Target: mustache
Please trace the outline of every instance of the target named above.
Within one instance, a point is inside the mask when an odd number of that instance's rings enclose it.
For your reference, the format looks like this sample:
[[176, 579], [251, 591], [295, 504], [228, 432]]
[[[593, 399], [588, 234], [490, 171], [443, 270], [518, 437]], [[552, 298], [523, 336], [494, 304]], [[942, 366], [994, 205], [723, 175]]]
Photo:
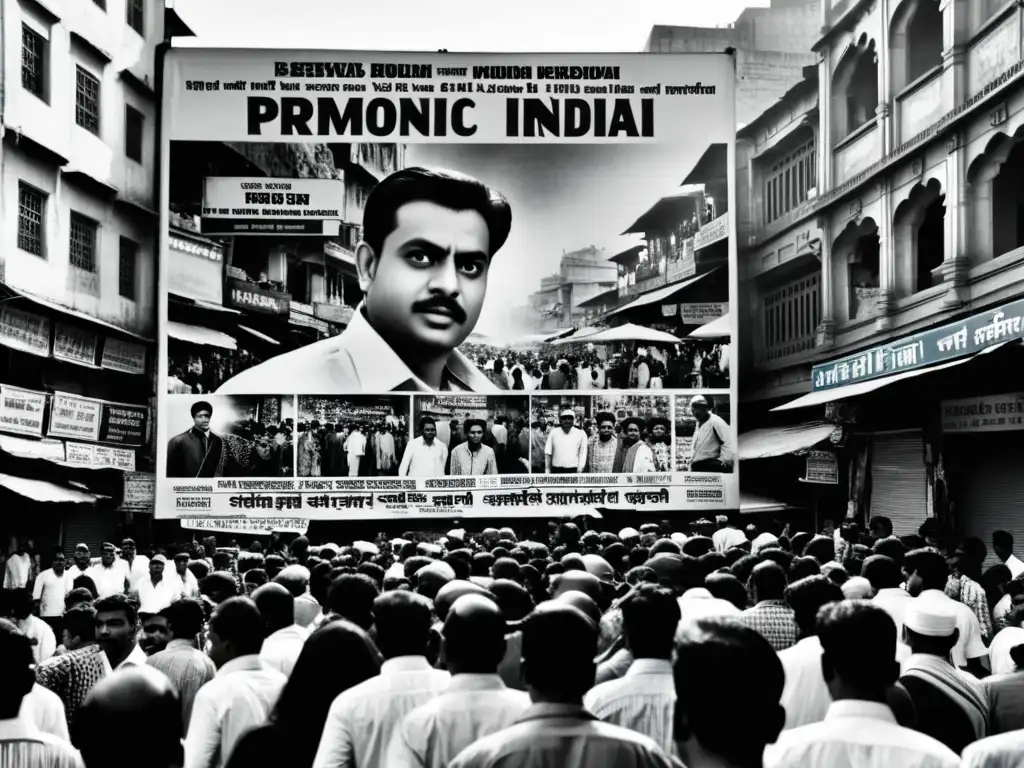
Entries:
[[465, 311], [456, 301], [440, 296], [416, 302], [412, 306], [413, 313], [427, 313], [438, 310], [449, 313], [455, 321], [461, 323], [465, 323], [468, 319]]

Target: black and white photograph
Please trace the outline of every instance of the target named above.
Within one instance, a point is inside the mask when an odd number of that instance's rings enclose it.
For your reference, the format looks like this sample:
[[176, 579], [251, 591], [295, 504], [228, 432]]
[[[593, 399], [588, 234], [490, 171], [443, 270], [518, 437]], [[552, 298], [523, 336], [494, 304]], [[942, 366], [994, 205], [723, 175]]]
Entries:
[[409, 397], [393, 395], [304, 396], [298, 396], [298, 413], [296, 451], [297, 476], [302, 477], [355, 477], [396, 476], [399, 472], [399, 463], [409, 442]]
[[[726, 166], [725, 145], [710, 145], [703, 158], [691, 147], [665, 143], [652, 145], [234, 144], [171, 142], [170, 245], [175, 261], [168, 276], [168, 392], [268, 393], [298, 388], [298, 393], [404, 390], [491, 393], [502, 391], [691, 388], [729, 385], [727, 185], [718, 181]], [[315, 208], [316, 220], [286, 218], [292, 198]], [[699, 157], [702, 170], [695, 179], [689, 168]], [[278, 219], [261, 218], [270, 209]]]
[[676, 460], [676, 470], [682, 472], [704, 472], [730, 474], [735, 471], [736, 458], [736, 434], [731, 422], [730, 399], [728, 394], [698, 394], [675, 395], [675, 416], [674, 429]]
[[[523, 474], [529, 471], [529, 398], [524, 396], [450, 395], [413, 396], [413, 423], [417, 433], [402, 458], [400, 472], [403, 476], [430, 476], [431, 467], [442, 466], [445, 476]], [[444, 464], [439, 464], [442, 453]]]
[[293, 477], [295, 452], [293, 438], [295, 426], [295, 405], [293, 396], [234, 396], [213, 395], [200, 397], [177, 396], [166, 399], [165, 409], [171, 435], [166, 448], [166, 475], [170, 478], [260, 478]]

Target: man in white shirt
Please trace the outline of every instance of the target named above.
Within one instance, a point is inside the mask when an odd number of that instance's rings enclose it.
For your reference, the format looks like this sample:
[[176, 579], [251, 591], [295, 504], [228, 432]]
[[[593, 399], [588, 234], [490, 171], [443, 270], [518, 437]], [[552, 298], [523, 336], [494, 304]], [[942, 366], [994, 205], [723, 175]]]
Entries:
[[120, 560], [127, 565], [129, 584], [130, 588], [134, 588], [139, 581], [149, 575], [150, 571], [149, 566], [149, 558], [144, 555], [138, 555], [135, 541], [129, 537], [122, 540]]
[[949, 569], [945, 557], [934, 549], [927, 548], [910, 551], [905, 557], [903, 567], [907, 590], [915, 599], [928, 601], [952, 608], [957, 618], [958, 639], [952, 650], [953, 664], [983, 678], [987, 672], [988, 651], [982, 638], [980, 625], [976, 616], [970, 607], [947, 596], [944, 591], [949, 575]]
[[32, 722], [41, 731], [52, 735], [70, 743], [69, 729], [64, 705], [60, 697], [55, 693], [37, 683], [23, 700], [18, 716]]
[[634, 473], [651, 473], [656, 471], [656, 465], [653, 451], [647, 443], [641, 440], [642, 434], [646, 426], [644, 421], [636, 417], [629, 417], [622, 422], [621, 445], [622, 455], [621, 462], [618, 455], [614, 462], [613, 471], [627, 474]]
[[147, 656], [137, 641], [139, 627], [137, 609], [134, 601], [124, 594], [113, 594], [96, 600], [93, 605], [96, 612], [95, 621], [95, 638], [104, 654], [109, 672], [130, 666], [147, 664]]
[[676, 697], [671, 660], [675, 636], [681, 617], [680, 605], [670, 590], [651, 584], [641, 584], [622, 602], [623, 628], [626, 647], [630, 650], [633, 660], [624, 677], [599, 684], [592, 688], [584, 699], [584, 707], [603, 721], [627, 728], [652, 738], [666, 753], [674, 753], [673, 720]]
[[106, 542], [102, 544], [101, 562], [89, 569], [88, 575], [92, 578], [97, 589], [97, 596], [101, 598], [116, 594], [125, 594], [129, 591], [128, 576], [128, 569], [123, 561], [118, 562], [116, 555], [116, 549], [112, 543]]
[[209, 655], [218, 668], [216, 677], [200, 689], [196, 695], [184, 748], [185, 755], [184, 768], [220, 768], [225, 764], [238, 740], [249, 729], [263, 724], [273, 709], [287, 680], [280, 672], [266, 668], [260, 663], [259, 655], [265, 634], [264, 622], [255, 603], [247, 597], [232, 597], [223, 602], [215, 609], [209, 625]]
[[51, 568], [41, 572], [35, 581], [32, 596], [38, 608], [38, 616], [48, 623], [55, 630], [64, 611], [64, 598], [70, 590], [64, 578], [66, 560], [63, 552], [57, 548], [54, 554]]
[[379, 675], [341, 693], [331, 705], [314, 762], [314, 768], [349, 768], [353, 766], [385, 766], [387, 751], [396, 730], [404, 717], [448, 688], [452, 679], [448, 672], [433, 669], [426, 657], [431, 638], [432, 613], [430, 601], [420, 595], [406, 591], [390, 591], [373, 601], [377, 647], [385, 658]]
[[450, 686], [435, 698], [412, 711], [395, 730], [385, 765], [396, 768], [445, 768], [456, 755], [475, 741], [512, 725], [530, 705], [528, 693], [506, 688], [496, 670], [505, 653], [505, 617], [491, 598], [476, 594], [466, 594], [456, 599], [445, 616], [443, 635], [443, 658], [452, 676]]
[[173, 575], [165, 575], [166, 559], [162, 554], [156, 554], [148, 563], [149, 574], [147, 578], [137, 582], [134, 587], [134, 593], [139, 601], [139, 612], [145, 614], [157, 614], [181, 596], [178, 579]]
[[187, 552], [180, 552], [173, 556], [174, 570], [169, 579], [174, 585], [175, 590], [180, 596], [198, 599], [200, 595], [198, 580], [188, 567], [190, 557]]
[[732, 471], [735, 454], [735, 447], [731, 428], [723, 419], [713, 412], [707, 399], [702, 395], [696, 395], [691, 399], [690, 406], [698, 425], [695, 433], [690, 468], [694, 472], [706, 472], [727, 473]]
[[785, 730], [791, 729], [823, 720], [832, 701], [821, 667], [822, 646], [817, 635], [816, 619], [819, 609], [826, 604], [843, 599], [842, 589], [825, 576], [818, 575], [804, 578], [788, 586], [785, 593], [785, 601], [793, 610], [799, 633], [799, 641], [794, 645], [778, 652], [785, 674], [785, 682], [781, 702], [786, 712]]
[[70, 591], [74, 588], [74, 581], [81, 576], [89, 576], [91, 579], [91, 554], [87, 545], [82, 542], [76, 545], [72, 561], [66, 568], [64, 575], [65, 582], [67, 590]]
[[825, 606], [818, 614], [818, 634], [822, 648], [821, 666], [832, 700], [824, 720], [783, 732], [775, 743], [764, 750], [764, 768], [794, 768], [805, 766], [874, 765], [907, 768], [957, 768], [960, 759], [950, 749], [929, 736], [898, 725], [887, 700], [887, 692], [897, 679], [895, 623], [884, 610], [868, 601], [843, 601]]
[[553, 429], [548, 436], [544, 451], [545, 457], [546, 474], [578, 474], [584, 472], [587, 456], [587, 437], [584, 431], [574, 426], [576, 413], [570, 409], [564, 409], [560, 415], [560, 429]]
[[999, 560], [1005, 564], [1010, 571], [1012, 580], [1018, 577], [1024, 572], [1024, 562], [1019, 559], [1013, 554], [1014, 540], [1012, 534], [1003, 530], [996, 530], [992, 535], [993, 550]]
[[862, 564], [862, 574], [870, 583], [875, 592], [872, 601], [888, 613], [896, 625], [898, 638], [902, 638], [902, 630], [906, 608], [914, 598], [908, 591], [901, 587], [903, 577], [900, 568], [894, 560], [884, 555], [870, 555]]
[[716, 551], [723, 552], [733, 547], [739, 546], [746, 543], [747, 539], [744, 533], [731, 523], [727, 515], [719, 515], [715, 517], [718, 529], [712, 535], [712, 540], [715, 546]]
[[32, 545], [31, 541], [18, 539], [15, 552], [8, 556], [4, 576], [3, 589], [19, 589], [27, 587], [31, 577], [32, 567], [32, 558], [29, 552]]
[[419, 426], [420, 436], [413, 439], [407, 446], [403, 456], [399, 471], [399, 476], [424, 477], [443, 477], [445, 465], [448, 455], [448, 448], [438, 440], [435, 420], [429, 416], [425, 416], [420, 419]]
[[310, 634], [306, 627], [301, 627], [295, 623], [294, 598], [287, 588], [277, 583], [269, 583], [261, 586], [252, 593], [252, 598], [262, 615], [266, 629], [266, 636], [259, 655], [261, 661], [267, 668], [274, 669], [289, 677]]
[[349, 477], [355, 477], [359, 476], [359, 467], [363, 457], [366, 452], [367, 440], [362, 427], [356, 426], [345, 440], [343, 448], [347, 454], [348, 474]]
[[47, 623], [32, 614], [32, 596], [26, 587], [8, 591], [9, 609], [18, 629], [33, 642], [33, 653], [37, 665], [53, 656], [57, 645], [54, 631]]

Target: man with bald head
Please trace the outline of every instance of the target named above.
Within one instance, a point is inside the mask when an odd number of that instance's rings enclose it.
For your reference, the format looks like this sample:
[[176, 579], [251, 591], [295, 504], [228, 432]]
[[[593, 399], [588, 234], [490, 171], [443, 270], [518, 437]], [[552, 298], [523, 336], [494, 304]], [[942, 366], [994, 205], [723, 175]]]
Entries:
[[552, 598], [557, 598], [566, 592], [572, 591], [581, 592], [589, 596], [598, 604], [602, 598], [602, 584], [597, 577], [585, 571], [578, 571], [574, 570], [558, 575], [552, 580], [551, 591]]
[[301, 565], [289, 565], [274, 577], [273, 582], [282, 585], [290, 592], [294, 599], [294, 622], [303, 627], [309, 627], [317, 618], [321, 611], [321, 607], [317, 601], [309, 592], [309, 584], [311, 576], [309, 569]]
[[440, 589], [446, 584], [455, 580], [455, 573], [451, 566], [442, 561], [435, 561], [415, 572], [416, 582], [416, 592], [431, 600], [435, 597]]
[[527, 693], [506, 688], [496, 671], [505, 651], [505, 617], [493, 599], [479, 594], [466, 594], [455, 600], [445, 618], [443, 637], [446, 665], [452, 676], [450, 685], [442, 694], [407, 715], [393, 737], [386, 765], [400, 767], [445, 768], [453, 757], [475, 741], [512, 725], [531, 704]]
[[117, 671], [92, 688], [81, 709], [75, 726], [75, 743], [79, 748], [88, 768], [136, 768], [142, 756], [150, 768], [175, 768], [182, 764], [180, 704], [175, 687], [167, 677], [152, 667], [138, 666]]
[[267, 634], [259, 654], [260, 661], [266, 666], [276, 670], [289, 677], [309, 635], [309, 630], [295, 623], [294, 596], [280, 583], [267, 583], [253, 591], [252, 598], [262, 616]]
[[797, 644], [798, 630], [793, 609], [785, 603], [784, 596], [787, 586], [787, 577], [781, 566], [771, 561], [765, 561], [756, 565], [751, 573], [747, 589], [753, 594], [753, 606], [745, 610], [740, 616], [743, 623], [762, 634], [777, 652]]

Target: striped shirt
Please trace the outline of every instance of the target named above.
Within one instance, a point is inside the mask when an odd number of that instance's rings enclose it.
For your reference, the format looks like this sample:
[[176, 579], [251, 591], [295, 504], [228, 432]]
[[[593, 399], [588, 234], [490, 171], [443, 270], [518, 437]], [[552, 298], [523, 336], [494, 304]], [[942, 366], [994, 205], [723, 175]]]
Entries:
[[22, 717], [12, 719], [0, 720], [0, 768], [85, 768], [84, 763], [78, 751], [67, 742], [50, 734], [41, 732], [32, 722]]
[[149, 657], [146, 663], [166, 675], [178, 691], [182, 714], [183, 736], [187, 735], [195, 696], [201, 687], [216, 676], [216, 667], [213, 661], [205, 654], [195, 648], [189, 640], [176, 639], [170, 641], [165, 649]]
[[673, 717], [676, 695], [671, 663], [667, 660], [642, 658], [634, 660], [623, 678], [602, 683], [591, 689], [584, 699], [584, 707], [603, 721], [626, 728], [651, 738], [667, 753], [672, 754], [675, 750], [673, 739]]
[[474, 452], [469, 449], [468, 443], [463, 443], [453, 448], [450, 455], [451, 463], [449, 475], [454, 476], [487, 475], [498, 475], [495, 453], [490, 447], [481, 444], [478, 451]]
[[613, 469], [614, 460], [619, 446], [619, 441], [613, 437], [606, 441], [601, 441], [600, 436], [596, 435], [590, 439], [588, 453], [588, 472], [596, 474], [610, 474]]

